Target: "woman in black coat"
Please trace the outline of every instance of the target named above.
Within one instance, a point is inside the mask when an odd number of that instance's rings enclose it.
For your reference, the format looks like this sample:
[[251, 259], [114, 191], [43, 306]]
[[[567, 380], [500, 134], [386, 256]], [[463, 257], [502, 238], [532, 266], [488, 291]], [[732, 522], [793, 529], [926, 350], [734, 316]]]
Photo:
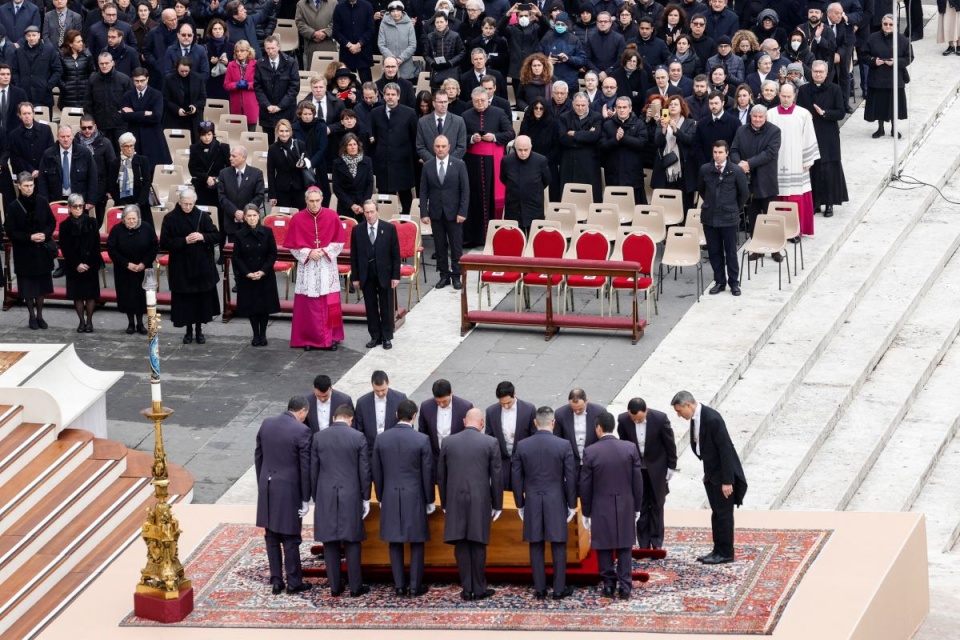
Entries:
[[426, 64], [426, 70], [430, 71], [430, 88], [437, 89], [445, 79], [456, 79], [459, 75], [459, 65], [465, 54], [465, 49], [463, 41], [458, 33], [450, 28], [446, 14], [438, 12], [434, 16], [433, 20], [434, 30], [424, 37], [424, 56]]
[[59, 232], [59, 245], [63, 256], [67, 299], [74, 301], [75, 310], [79, 319], [77, 333], [93, 333], [92, 319], [100, 293], [99, 278], [98, 272], [102, 265], [99, 230], [95, 217], [87, 216], [84, 207], [84, 197], [75, 192], [68, 197], [69, 216], [60, 223]]
[[894, 97], [896, 95], [898, 110], [897, 116], [899, 120], [907, 119], [907, 106], [905, 85], [909, 80], [907, 68], [913, 58], [913, 54], [909, 39], [901, 34], [896, 34], [898, 53], [897, 63], [898, 75], [896, 88], [893, 84], [893, 18], [890, 14], [883, 16], [881, 23], [881, 32], [871, 34], [861, 49], [862, 59], [869, 69], [869, 95], [865, 111], [865, 120], [869, 122], [878, 122], [878, 130], [872, 134], [873, 139], [884, 136], [884, 122], [889, 120], [892, 124]]
[[[683, 97], [675, 95], [667, 97], [667, 105], [670, 115], [669, 120], [661, 120], [655, 134], [655, 144], [657, 149], [651, 181], [651, 188], [680, 189], [683, 193], [683, 202], [684, 212], [693, 207], [693, 195], [696, 191], [699, 171], [696, 149], [696, 122], [689, 117], [689, 110]], [[667, 167], [662, 159], [672, 151], [678, 154], [679, 161]]]
[[207, 25], [205, 32], [204, 44], [209, 59], [211, 72], [207, 80], [206, 91], [208, 99], [216, 99], [229, 100], [229, 95], [224, 86], [224, 79], [228, 62], [233, 59], [234, 43], [229, 40], [226, 24], [221, 18], [213, 18]]
[[180, 192], [178, 205], [164, 217], [160, 237], [160, 249], [169, 253], [168, 280], [172, 298], [170, 314], [175, 327], [187, 327], [182, 343], [189, 344], [194, 341], [194, 326], [197, 344], [203, 344], [207, 341], [202, 331], [202, 324], [207, 323], [221, 313], [217, 287], [219, 276], [214, 257], [214, 248], [218, 243], [220, 234], [208, 215], [196, 207], [197, 194], [190, 188]]
[[235, 235], [234, 250], [232, 262], [237, 284], [237, 315], [249, 317], [253, 335], [251, 346], [267, 346], [266, 331], [269, 315], [280, 311], [280, 305], [275, 272], [273, 268], [277, 255], [277, 247], [272, 230], [262, 226], [259, 209], [256, 205], [248, 205], [244, 212], [244, 224]]
[[551, 181], [549, 189], [550, 200], [555, 202], [559, 201], [562, 190], [559, 177], [559, 154], [558, 133], [556, 121], [551, 115], [544, 98], [535, 98], [529, 105], [524, 113], [524, 117], [521, 123], [519, 134], [530, 137], [533, 151], [546, 157], [551, 170]]
[[638, 111], [642, 106], [645, 95], [650, 86], [648, 73], [644, 67], [642, 59], [634, 45], [629, 45], [621, 56], [621, 64], [611, 74], [617, 83], [617, 95], [630, 97], [633, 102], [634, 111]]
[[152, 268], [159, 249], [157, 236], [152, 226], [142, 224], [140, 209], [135, 205], [129, 205], [124, 208], [122, 223], [112, 228], [107, 241], [107, 250], [114, 267], [114, 277], [118, 308], [122, 312], [126, 314], [128, 321], [127, 334], [138, 333], [142, 335], [148, 334], [143, 322], [143, 316], [146, 312], [146, 296], [142, 286], [145, 269]]
[[53, 293], [52, 271], [56, 249], [51, 253], [49, 248], [56, 226], [56, 220], [45, 197], [35, 195], [35, 180], [30, 172], [22, 172], [18, 178], [20, 195], [5, 206], [5, 216], [4, 229], [11, 243], [19, 297], [25, 301], [28, 310], [30, 330], [47, 329], [48, 325], [43, 318], [44, 296]]
[[162, 90], [164, 104], [163, 111], [163, 129], [180, 129], [190, 131], [192, 143], [196, 143], [199, 123], [200, 123], [207, 98], [206, 91], [206, 84], [207, 80], [192, 70], [193, 64], [189, 58], [183, 58], [176, 64], [176, 69], [165, 77]]
[[62, 110], [68, 107], [83, 107], [88, 78], [94, 69], [94, 63], [93, 58], [89, 51], [85, 49], [83, 39], [79, 31], [70, 30], [65, 33], [61, 53], [62, 74], [59, 83], [60, 92], [59, 99], [59, 106]]
[[[110, 174], [107, 179], [116, 181], [109, 184], [108, 191], [115, 194], [115, 206], [137, 205], [139, 211], [150, 212], [150, 206], [149, 202], [152, 180], [152, 170], [148, 158], [144, 155], [135, 153], [136, 137], [128, 132], [121, 135], [118, 140], [120, 151], [118, 158], [117, 166], [109, 168]], [[153, 230], [153, 218], [149, 214], [145, 223]]]
[[[211, 122], [202, 122], [199, 127], [199, 142], [190, 146], [188, 169], [191, 176], [191, 182], [197, 194], [197, 204], [204, 206], [218, 206], [218, 196], [216, 180], [221, 170], [229, 165], [229, 144], [218, 141], [215, 136], [215, 124]], [[221, 230], [223, 227], [222, 212], [217, 211]]]
[[[327, 158], [330, 136], [327, 131], [327, 126], [316, 119], [316, 108], [312, 102], [304, 100], [299, 103], [297, 110], [297, 117], [293, 124], [293, 136], [301, 152], [305, 154], [316, 177], [318, 185], [322, 193], [322, 206], [328, 207], [331, 199], [331, 190], [328, 177], [328, 166]], [[336, 123], [330, 127], [332, 132], [334, 127], [343, 127]], [[354, 114], [352, 126], [356, 126], [356, 118]], [[345, 110], [352, 114], [353, 110]]]
[[269, 185], [269, 201], [272, 206], [291, 207], [298, 211], [305, 207], [304, 194], [306, 187], [302, 169], [309, 168], [306, 156], [302, 162], [300, 156], [305, 156], [306, 150], [293, 136], [292, 125], [287, 119], [280, 119], [275, 128], [275, 142], [268, 148], [266, 181]]
[[334, 159], [332, 168], [333, 184], [333, 191], [337, 198], [337, 214], [343, 216], [351, 216], [359, 222], [363, 221], [362, 203], [372, 197], [374, 176], [372, 159], [364, 155], [362, 144], [354, 134], [348, 133], [343, 137], [338, 156]]

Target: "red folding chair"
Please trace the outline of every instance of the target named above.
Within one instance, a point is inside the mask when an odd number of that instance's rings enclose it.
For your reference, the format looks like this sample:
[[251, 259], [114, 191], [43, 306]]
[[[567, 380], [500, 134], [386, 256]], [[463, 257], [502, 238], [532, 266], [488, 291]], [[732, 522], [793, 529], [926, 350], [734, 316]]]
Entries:
[[[400, 248], [401, 270], [401, 283], [404, 278], [408, 279], [408, 310], [411, 306], [414, 287], [416, 288], [418, 303], [421, 298], [420, 287], [418, 277], [420, 270], [421, 246], [419, 225], [415, 222], [395, 219], [388, 222], [396, 226]], [[412, 258], [413, 264], [405, 263]]]
[[[487, 255], [510, 257], [522, 257], [527, 239], [518, 227], [502, 226], [493, 231], [490, 244], [491, 248], [490, 252], [484, 251]], [[478, 308], [482, 308], [482, 289], [487, 288], [488, 306], [492, 306], [489, 283], [508, 284], [513, 285], [514, 293], [515, 311], [519, 312], [520, 308], [519, 293], [522, 273], [516, 272], [492, 271], [481, 271], [478, 283]]]
[[[576, 260], [594, 260], [605, 261], [609, 259], [610, 251], [609, 241], [601, 230], [582, 230], [574, 242], [566, 257]], [[608, 282], [607, 277], [592, 275], [568, 275], [566, 280], [561, 313], [565, 312], [568, 297], [569, 299], [571, 311], [575, 311], [572, 289], [586, 288], [596, 290], [601, 306], [599, 315], [604, 316], [604, 299]]]
[[614, 294], [616, 298], [617, 313], [620, 313], [619, 296], [619, 290], [631, 290], [635, 289], [644, 293], [646, 304], [646, 318], [650, 318], [650, 302], [653, 301], [655, 313], [658, 313], [655, 283], [653, 275], [653, 266], [656, 255], [656, 244], [651, 237], [640, 231], [630, 231], [623, 236], [615, 249], [613, 259], [640, 263], [640, 277], [636, 280], [631, 277], [619, 277], [613, 278], [610, 284], [609, 291], [611, 297], [610, 304], [611, 310]]
[[[557, 228], [542, 227], [536, 230], [532, 235], [524, 254], [530, 257], [562, 259], [566, 248], [566, 241], [561, 231]], [[559, 274], [527, 273], [521, 278], [521, 285], [524, 296], [526, 309], [530, 309], [529, 287], [549, 287], [558, 286], [558, 295], [562, 287], [563, 276]]]
[[[351, 251], [352, 243], [352, 232], [357, 223], [355, 218], [344, 216], [339, 216], [346, 240], [342, 251], [347, 252]], [[349, 301], [349, 292], [351, 269], [351, 265], [338, 264], [338, 274], [340, 278], [344, 280], [343, 288], [344, 294], [344, 302]], [[358, 288], [355, 292], [356, 298], [359, 302], [361, 292]]]
[[[273, 234], [278, 247], [282, 247], [288, 228], [290, 220], [290, 216], [286, 215], [267, 215], [263, 221], [263, 225], [271, 230]], [[294, 262], [278, 260], [274, 262], [273, 268], [274, 272], [280, 273], [284, 273], [286, 277], [286, 291], [285, 298], [289, 300], [289, 291]]]
[[[112, 207], [105, 213], [106, 231], [108, 236], [113, 227], [122, 222], [123, 216], [123, 207]], [[102, 261], [104, 266], [100, 269], [104, 288], [107, 286], [106, 279], [106, 265], [113, 263], [107, 251], [102, 251], [101, 254]]]

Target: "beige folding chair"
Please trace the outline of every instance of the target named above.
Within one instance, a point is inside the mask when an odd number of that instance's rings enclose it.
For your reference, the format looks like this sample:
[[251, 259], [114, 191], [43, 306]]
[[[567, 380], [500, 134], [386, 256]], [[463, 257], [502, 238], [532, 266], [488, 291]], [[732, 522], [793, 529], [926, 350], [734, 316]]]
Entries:
[[202, 211], [206, 212], [210, 215], [211, 221], [215, 227], [219, 231], [220, 228], [219, 223], [218, 209], [216, 206], [198, 205], [196, 207]]
[[229, 102], [228, 100], [208, 98], [205, 104], [203, 115], [203, 120], [215, 123], [219, 123], [221, 115], [229, 114]]
[[323, 51], [315, 51], [311, 57], [309, 68], [312, 71], [321, 73], [330, 62], [339, 62], [339, 55], [337, 51], [331, 51], [325, 50]]
[[[52, 116], [50, 108], [45, 106], [34, 106], [34, 111], [35, 119], [47, 123], [52, 123]], [[63, 123], [61, 118], [61, 124], [71, 125], [75, 132], [78, 131], [80, 116], [82, 116], [83, 112], [82, 108], [70, 107], [66, 109], [71, 112], [71, 122]], [[73, 114], [75, 114], [77, 109], [79, 109], [80, 113], [73, 122], [72, 118]]]
[[272, 206], [269, 211], [269, 215], [282, 215], [291, 216], [297, 213], [298, 211], [296, 208], [292, 207]]
[[[764, 215], [758, 216], [752, 237], [742, 246], [741, 267], [742, 273], [749, 253], [770, 254], [782, 254], [787, 262], [788, 283], [792, 282], [789, 270], [789, 255], [786, 249], [785, 221], [782, 215]], [[778, 288], [782, 290], [782, 262], [778, 262]], [[756, 260], [754, 266], [757, 271], [760, 260]], [[749, 280], [751, 275], [747, 267], [746, 272]]]
[[255, 132], [243, 131], [239, 137], [239, 143], [247, 148], [248, 154], [259, 152], [267, 152], [269, 148], [267, 134], [263, 132]]
[[697, 270], [697, 299], [698, 303], [703, 289], [703, 280], [700, 247], [696, 229], [687, 227], [672, 227], [667, 232], [665, 247], [658, 269], [658, 281], [661, 294], [663, 289], [663, 267], [675, 267], [675, 281], [679, 268], [695, 266]]
[[430, 91], [430, 72], [423, 71], [419, 73], [415, 86], [416, 92], [418, 93], [422, 91]]
[[174, 163], [181, 171], [181, 173], [185, 176], [189, 175], [189, 160], [190, 156], [189, 152], [189, 148], [185, 149], [178, 149], [175, 151], [171, 148]]
[[[587, 223], [598, 225], [601, 229], [601, 231], [610, 243], [614, 242], [618, 235], [620, 227], [620, 214], [618, 205], [606, 203], [594, 203], [589, 206], [587, 218]], [[576, 237], [571, 239], [571, 243], [575, 242]]]
[[627, 186], [608, 186], [604, 188], [603, 197], [603, 203], [617, 204], [619, 208], [619, 221], [621, 225], [628, 225], [632, 223], [635, 204], [634, 188]]
[[372, 82], [376, 82], [382, 77], [383, 73], [383, 56], [376, 53], [373, 57], [373, 66], [371, 69]]
[[267, 151], [259, 151], [252, 153], [248, 153], [248, 161], [250, 165], [259, 169], [260, 169], [263, 174], [264, 182], [264, 186], [268, 188]]
[[592, 185], [583, 183], [565, 183], [560, 201], [566, 203], [574, 204], [577, 208], [577, 217], [578, 221], [586, 221], [590, 205], [593, 204], [593, 190]]
[[560, 230], [564, 237], [569, 241], [573, 234], [574, 229], [577, 223], [577, 210], [576, 205], [569, 203], [558, 203], [548, 202], [545, 208], [544, 215], [546, 220], [556, 221], [560, 223]]
[[182, 129], [164, 129], [164, 136], [172, 156], [179, 150], [188, 150], [191, 145], [191, 131]]
[[653, 239], [656, 244], [663, 242], [666, 238], [667, 231], [664, 219], [663, 207], [656, 205], [634, 205], [634, 215], [631, 229], [638, 230], [642, 230]]
[[186, 184], [183, 174], [177, 165], [172, 164], [156, 165], [154, 169], [152, 184], [154, 191], [161, 203], [169, 202], [175, 200], [177, 188]]
[[653, 205], [658, 205], [663, 207], [665, 225], [668, 226], [678, 225], [683, 223], [684, 215], [682, 191], [673, 189], [654, 189], [650, 203]]
[[248, 131], [247, 116], [240, 114], [222, 114], [217, 125], [217, 131], [227, 133], [232, 144], [238, 144], [241, 134]]
[[706, 247], [706, 241], [702, 225], [701, 208], [693, 208], [687, 211], [687, 215], [686, 226], [697, 229], [699, 242], [701, 247]]
[[797, 275], [797, 249], [799, 246], [800, 262], [800, 268], [804, 269], [802, 241], [802, 235], [800, 231], [799, 213], [797, 203], [792, 202], [772, 201], [768, 204], [767, 215], [778, 215], [784, 218], [784, 226], [786, 239], [789, 241], [794, 239], [794, 275]]
[[387, 221], [399, 218], [401, 211], [399, 196], [395, 194], [374, 194], [374, 199], [377, 205], [380, 218]]
[[280, 48], [282, 52], [294, 51], [299, 48], [299, 35], [295, 21], [291, 19], [277, 19], [276, 24], [276, 28], [272, 34], [280, 38]]

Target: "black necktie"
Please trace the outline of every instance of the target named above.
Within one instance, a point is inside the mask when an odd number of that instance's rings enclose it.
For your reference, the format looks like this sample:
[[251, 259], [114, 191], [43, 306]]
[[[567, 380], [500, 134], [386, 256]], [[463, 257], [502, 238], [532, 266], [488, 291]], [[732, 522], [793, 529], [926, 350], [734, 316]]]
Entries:
[[443, 133], [442, 132], [443, 124], [443, 119], [438, 117], [437, 122], [437, 129], [438, 135]]
[[698, 441], [695, 435], [695, 421], [691, 417], [690, 424], [690, 438], [691, 448], [695, 455], [700, 459], [701, 457], [698, 448]]
[[7, 99], [6, 88], [0, 90], [0, 128], [5, 128], [5, 120], [7, 109]]

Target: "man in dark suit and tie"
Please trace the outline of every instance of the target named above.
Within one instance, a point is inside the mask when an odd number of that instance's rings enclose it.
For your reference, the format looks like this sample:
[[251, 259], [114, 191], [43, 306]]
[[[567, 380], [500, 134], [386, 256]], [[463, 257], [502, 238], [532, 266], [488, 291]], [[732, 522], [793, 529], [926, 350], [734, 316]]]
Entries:
[[[585, 526], [591, 533], [590, 547], [597, 551], [599, 569], [603, 584], [602, 593], [604, 597], [613, 598], [616, 591], [620, 599], [629, 600], [632, 590], [632, 548], [636, 538], [635, 526], [642, 508], [643, 488], [640, 454], [635, 445], [618, 439], [613, 434], [615, 423], [613, 415], [604, 411], [596, 419], [594, 431], [597, 441], [585, 449], [579, 484], [581, 511]], [[614, 570], [614, 553], [618, 559]]]
[[63, 45], [63, 39], [67, 31], [73, 30], [82, 31], [83, 27], [83, 21], [80, 14], [67, 8], [68, 0], [52, 0], [53, 10], [48, 11], [44, 14], [42, 34], [42, 41], [58, 48]]
[[121, 102], [121, 118], [126, 124], [130, 133], [133, 133], [137, 140], [137, 152], [147, 156], [152, 166], [171, 163], [169, 149], [163, 133], [162, 124], [164, 108], [163, 97], [160, 91], [148, 85], [149, 75], [146, 69], [138, 67], [134, 70], [132, 79], [134, 87], [123, 95]]
[[327, 81], [326, 77], [318, 73], [310, 77], [311, 89], [311, 95], [305, 98], [314, 105], [317, 114], [317, 118], [325, 121], [328, 126], [339, 123], [341, 114], [344, 109], [344, 103], [327, 92]]
[[365, 223], [354, 225], [351, 234], [351, 276], [354, 288], [362, 290], [364, 301], [368, 331], [371, 338], [365, 345], [368, 349], [382, 344], [384, 349], [391, 350], [394, 327], [394, 300], [395, 290], [400, 281], [400, 250], [397, 230], [393, 224], [379, 220], [377, 204], [370, 199], [362, 204]]
[[[427, 517], [435, 511], [435, 494], [432, 479], [433, 460], [428, 437], [412, 428], [418, 406], [412, 401], [405, 399], [400, 402], [396, 414], [397, 422], [394, 428], [387, 431], [377, 438], [374, 446], [372, 467], [373, 479], [380, 506], [380, 539], [388, 543], [396, 596], [417, 596], [427, 594], [429, 587], [423, 584], [424, 562], [424, 543], [430, 539]], [[404, 543], [410, 545], [410, 561], [409, 582], [404, 576]]]
[[321, 374], [314, 377], [312, 393], [308, 395], [308, 412], [305, 422], [313, 434], [325, 429], [332, 423], [334, 410], [344, 404], [353, 408], [353, 401], [349, 395], [333, 388], [329, 375]]
[[523, 540], [529, 542], [531, 566], [536, 599], [546, 599], [545, 543], [550, 541], [553, 566], [553, 599], [560, 600], [572, 594], [574, 589], [566, 587], [566, 544], [568, 536], [567, 525], [576, 513], [577, 472], [571, 446], [566, 441], [553, 437], [554, 413], [550, 407], [541, 407], [536, 412], [536, 432], [530, 437], [517, 443], [512, 462], [512, 483], [515, 503], [523, 525]]
[[361, 542], [367, 538], [363, 521], [369, 512], [371, 491], [370, 457], [367, 451], [366, 438], [351, 427], [355, 412], [349, 405], [343, 405], [336, 408], [332, 425], [314, 435], [311, 450], [310, 475], [314, 501], [314, 539], [323, 542], [325, 563], [332, 596], [340, 596], [345, 589], [341, 574], [341, 556], [345, 554], [351, 598], [369, 593], [369, 586], [363, 585], [361, 569]]
[[500, 72], [488, 67], [488, 56], [484, 48], [476, 47], [470, 53], [470, 58], [472, 69], [460, 75], [459, 82], [461, 95], [470, 95], [471, 91], [480, 86], [487, 75], [495, 79], [495, 96], [507, 100], [507, 87], [505, 79]]
[[568, 404], [556, 409], [555, 414], [556, 426], [554, 431], [555, 435], [566, 439], [571, 443], [578, 468], [580, 467], [584, 449], [597, 440], [595, 429], [596, 417], [606, 410], [603, 406], [589, 402], [585, 391], [580, 388], [573, 388], [568, 395]]
[[295, 112], [300, 85], [298, 64], [293, 57], [281, 52], [279, 38], [275, 35], [271, 35], [264, 39], [263, 51], [265, 55], [257, 61], [255, 73], [254, 89], [260, 109], [259, 124], [267, 134], [269, 144], [273, 144], [275, 128], [280, 119], [294, 120]]
[[463, 421], [467, 413], [474, 406], [470, 402], [453, 394], [450, 382], [445, 379], [437, 379], [432, 386], [432, 399], [425, 400], [420, 406], [418, 422], [420, 432], [427, 434], [430, 439], [434, 460], [438, 458], [442, 441], [449, 436], [463, 430]]
[[443, 440], [437, 466], [441, 505], [445, 513], [444, 542], [453, 545], [462, 587], [461, 598], [466, 601], [481, 600], [494, 595], [494, 590], [488, 588], [485, 575], [486, 547], [489, 543], [491, 523], [500, 517], [502, 510], [502, 479], [500, 450], [495, 439], [482, 433], [483, 419], [480, 409], [472, 408], [467, 412], [460, 431]]
[[627, 411], [618, 415], [617, 434], [621, 440], [634, 443], [640, 453], [643, 482], [643, 502], [637, 526], [637, 541], [640, 548], [662, 549], [664, 536], [664, 504], [669, 489], [668, 482], [676, 471], [677, 455], [675, 437], [668, 418], [663, 412], [648, 408], [643, 398], [633, 398], [628, 402]]
[[284, 589], [284, 567], [288, 593], [296, 593], [309, 590], [312, 586], [303, 582], [299, 546], [301, 542], [302, 518], [308, 510], [310, 497], [310, 431], [302, 424], [307, 412], [307, 399], [296, 395], [288, 403], [287, 411], [282, 415], [264, 420], [256, 436], [255, 467], [258, 489], [256, 526], [265, 528], [265, 538], [273, 595], [279, 595]]
[[408, 397], [403, 393], [390, 388], [387, 373], [381, 370], [375, 370], [371, 377], [372, 391], [358, 398], [356, 405], [356, 416], [353, 424], [354, 428], [365, 435], [368, 445], [368, 451], [372, 452], [377, 436], [392, 427], [397, 423], [397, 410], [401, 401]]
[[737, 253], [737, 237], [740, 214], [749, 196], [749, 188], [745, 172], [739, 165], [728, 161], [729, 145], [725, 140], [716, 140], [712, 148], [713, 161], [702, 165], [699, 170], [698, 191], [701, 195], [701, 213], [708, 254], [714, 274], [714, 286], [708, 291], [712, 296], [724, 291], [728, 282], [733, 296], [741, 295], [739, 265]]
[[696, 456], [703, 461], [704, 472], [703, 481], [712, 512], [711, 521], [714, 546], [710, 553], [696, 559], [705, 564], [720, 564], [733, 562], [735, 558], [734, 549], [734, 505], [741, 506], [748, 486], [741, 463], [728, 433], [724, 420], [716, 410], [697, 402], [689, 391], [680, 391], [671, 399], [671, 404], [679, 417], [690, 422], [691, 449]]
[[254, 204], [262, 208], [264, 203], [265, 193], [263, 175], [261, 170], [246, 164], [248, 153], [246, 147], [238, 145], [231, 148], [229, 160], [231, 166], [221, 170], [217, 178], [219, 211], [223, 214], [224, 231], [230, 243], [243, 220], [243, 209], [248, 204]]
[[437, 269], [441, 276], [435, 288], [441, 289], [452, 283], [454, 288], [459, 290], [462, 285], [461, 281], [460, 260], [463, 248], [463, 224], [467, 217], [470, 194], [466, 166], [463, 161], [449, 155], [450, 145], [447, 136], [439, 135], [434, 140], [434, 158], [424, 165], [419, 193], [421, 221], [432, 227], [437, 257]]
[[532, 403], [517, 399], [514, 384], [508, 380], [498, 384], [495, 392], [498, 402], [487, 407], [485, 413], [485, 433], [497, 438], [501, 453], [504, 490], [510, 490], [512, 486], [511, 479], [511, 458], [519, 442], [536, 431], [535, 421], [537, 410]]
[[451, 145], [450, 155], [462, 160], [466, 152], [466, 129], [463, 119], [459, 116], [448, 111], [449, 103], [449, 98], [443, 89], [437, 89], [434, 93], [433, 100], [434, 112], [419, 118], [417, 128], [416, 146], [421, 165], [435, 158], [434, 145], [435, 138], [442, 134], [447, 138]]
[[69, 194], [78, 193], [83, 196], [86, 209], [91, 212], [100, 196], [98, 168], [92, 153], [84, 144], [74, 144], [74, 135], [70, 126], [58, 126], [57, 137], [58, 143], [44, 152], [40, 160], [39, 171], [37, 178], [37, 191], [50, 202], [65, 200]]

